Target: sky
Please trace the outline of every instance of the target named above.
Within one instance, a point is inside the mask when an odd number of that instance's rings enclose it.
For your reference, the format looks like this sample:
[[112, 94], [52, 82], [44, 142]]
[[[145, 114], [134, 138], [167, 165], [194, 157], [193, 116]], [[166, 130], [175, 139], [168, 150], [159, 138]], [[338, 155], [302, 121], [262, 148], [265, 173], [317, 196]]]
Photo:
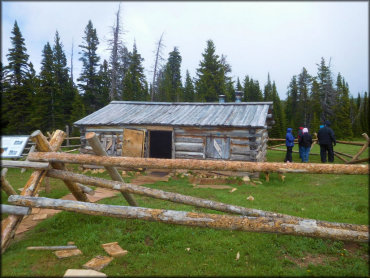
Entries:
[[[163, 56], [166, 60], [174, 47], [178, 47], [182, 60], [181, 68], [183, 80], [187, 69], [194, 79], [208, 39], [213, 40], [216, 48], [216, 54], [225, 56], [232, 69], [230, 76], [235, 80], [238, 76], [241, 81], [248, 75], [259, 82], [262, 89], [266, 83], [268, 73], [276, 85], [280, 98], [285, 99], [288, 85], [294, 75], [298, 75], [304, 66], [312, 76], [317, 74], [317, 66], [322, 57], [331, 64], [334, 81], [339, 71], [349, 85], [351, 94], [355, 96], [368, 90], [369, 82], [369, 12], [368, 1], [293, 2], [213, 1], [162, 1], [121, 1], [121, 21], [124, 32], [122, 39], [127, 48], [131, 51], [135, 40], [139, 54], [145, 59], [143, 63], [148, 83], [152, 80], [156, 43], [163, 32], [164, 43]], [[109, 59], [108, 41], [111, 37], [111, 28], [114, 24], [115, 16], [120, 2], [109, 1], [60, 1], [2, 1], [1, 34], [1, 60], [7, 65], [6, 55], [11, 45], [10, 39], [12, 29], [16, 20], [24, 38], [28, 53], [37, 73], [39, 73], [43, 47], [48, 42], [53, 45], [56, 30], [58, 31], [69, 62], [73, 43], [74, 49], [73, 75], [75, 79], [80, 75], [82, 63], [79, 59], [79, 49], [86, 25], [91, 20], [99, 38], [98, 54], [102, 59]]]

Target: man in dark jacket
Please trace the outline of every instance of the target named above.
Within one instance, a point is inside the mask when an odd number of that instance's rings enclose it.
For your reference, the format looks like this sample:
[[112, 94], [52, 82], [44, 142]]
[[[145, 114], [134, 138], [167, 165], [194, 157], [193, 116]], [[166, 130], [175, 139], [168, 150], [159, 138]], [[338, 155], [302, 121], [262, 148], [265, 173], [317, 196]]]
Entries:
[[292, 162], [292, 151], [294, 144], [294, 138], [292, 134], [292, 128], [287, 128], [286, 139], [286, 143], [287, 151], [286, 156], [284, 160], [284, 162]]
[[330, 127], [330, 122], [326, 121], [324, 127], [320, 129], [317, 136], [318, 138], [318, 142], [320, 146], [320, 150], [321, 162], [325, 163], [326, 161], [326, 157], [328, 157], [328, 161], [330, 162], [334, 162], [334, 156], [333, 145], [335, 146], [336, 145], [336, 141], [335, 136], [333, 131]]

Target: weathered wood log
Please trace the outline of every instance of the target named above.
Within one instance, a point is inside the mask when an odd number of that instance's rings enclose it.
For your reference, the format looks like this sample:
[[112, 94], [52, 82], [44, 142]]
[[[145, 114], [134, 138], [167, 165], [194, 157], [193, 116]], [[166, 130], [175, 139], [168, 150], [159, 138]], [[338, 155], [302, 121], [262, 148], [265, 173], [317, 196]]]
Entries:
[[75, 245], [69, 245], [65, 246], [30, 246], [25, 249], [29, 250], [64, 250], [75, 249], [78, 247]]
[[[34, 152], [36, 148], [36, 144], [34, 143], [31, 147], [27, 155], [26, 160], [27, 162], [28, 160], [28, 154]], [[24, 173], [26, 170], [26, 168], [22, 168], [21, 171], [21, 173]]]
[[[46, 138], [41, 132], [39, 129], [31, 134], [30, 138], [36, 143], [37, 147], [40, 152], [50, 152], [54, 150], [54, 149], [49, 143]], [[89, 200], [85, 194], [80, 187], [76, 184], [72, 182], [66, 181], [64, 181], [65, 184], [77, 200], [82, 201], [88, 202]], [[52, 162], [51, 165], [54, 169], [65, 170], [66, 170], [64, 163], [56, 162]], [[59, 141], [63, 142], [62, 138], [64, 139], [66, 135], [63, 131], [60, 131], [63, 136], [58, 136], [59, 140]], [[56, 133], [59, 131], [55, 132]]]
[[[17, 195], [16, 191], [14, 189], [6, 179], [6, 174], [8, 170], [7, 168], [3, 168], [1, 171], [1, 188], [8, 196], [13, 195]], [[3, 165], [2, 165], [3, 167], [5, 166]]]
[[[94, 132], [90, 132], [85, 135], [85, 136], [90, 145], [93, 149], [97, 156], [107, 156], [106, 152], [103, 148], [100, 143], [100, 141]], [[105, 168], [113, 180], [123, 182], [122, 176], [120, 175], [115, 167], [109, 166], [105, 166]], [[137, 202], [135, 200], [132, 195], [131, 195], [127, 192], [121, 192], [123, 196], [126, 200], [131, 206], [138, 206]]]
[[13, 168], [29, 168], [41, 170], [46, 170], [50, 168], [50, 167], [49, 163], [37, 162], [25, 161], [1, 160], [2, 167]]
[[368, 162], [369, 163], [370, 162], [370, 158], [363, 158], [365, 159], [361, 159], [354, 161], [348, 162], [348, 164], [355, 164], [359, 163]]
[[358, 146], [363, 146], [365, 142], [364, 143], [358, 142], [345, 141], [337, 140], [336, 143], [346, 144]]
[[[6, 219], [2, 220], [1, 225], [1, 251], [3, 254], [10, 243], [10, 241], [14, 236], [17, 228], [21, 222], [24, 216], [9, 215]], [[29, 179], [20, 194], [26, 196], [31, 196], [35, 195], [43, 180], [46, 174], [46, 170], [39, 170], [32, 173]], [[50, 144], [53, 149], [58, 149], [62, 143], [65, 135], [63, 131], [57, 130], [53, 135], [50, 141]]]
[[[48, 176], [51, 177], [61, 179], [71, 180], [105, 188], [128, 192], [136, 194], [183, 204], [192, 205], [199, 207], [206, 208], [229, 213], [240, 214], [245, 216], [266, 217], [272, 217], [302, 220], [313, 220], [279, 213], [266, 211], [227, 204], [215, 201], [207, 200], [191, 196], [183, 195], [178, 193], [168, 192], [162, 190], [154, 189], [122, 182], [106, 180], [106, 179], [85, 176], [85, 175], [52, 169], [48, 171]], [[316, 221], [324, 227], [353, 229], [353, 224], [334, 223], [323, 221]], [[356, 229], [360, 228], [362, 231], [367, 229], [367, 227], [358, 225], [354, 228]]]
[[358, 160], [359, 156], [369, 147], [369, 138], [367, 134], [365, 133], [364, 133], [361, 135], [365, 138], [366, 142], [359, 151], [349, 162], [352, 162]]
[[85, 194], [94, 195], [95, 193], [95, 191], [91, 188], [85, 185], [78, 183], [77, 182], [77, 187], [78, 185]]
[[346, 163], [349, 162], [338, 154], [339, 153], [334, 152], [334, 155], [341, 160]]
[[1, 213], [4, 214], [4, 213], [14, 215], [20, 215], [25, 216], [23, 215], [28, 215], [31, 213], [31, 209], [29, 207], [15, 206], [3, 204], [1, 204]]
[[[268, 149], [277, 151], [286, 152], [286, 149], [283, 149], [271, 147], [267, 147]], [[321, 154], [315, 153], [309, 153], [309, 155], [319, 155]], [[299, 153], [299, 151], [291, 151], [294, 153]]]
[[334, 151], [334, 153], [338, 153], [336, 154], [342, 155], [349, 158], [352, 158], [353, 156], [348, 154], [337, 151]]
[[11, 195], [8, 200], [10, 203], [30, 207], [57, 209], [92, 215], [97, 215], [128, 219], [136, 219], [182, 225], [204, 227], [219, 229], [237, 230], [253, 232], [276, 233], [282, 234], [339, 240], [361, 242], [366, 242], [370, 239], [368, 231], [358, 231], [343, 229], [326, 228], [318, 226], [317, 221], [313, 220], [306, 220], [300, 221], [294, 219], [290, 220], [283, 218], [235, 216], [168, 210], [144, 208], [140, 207], [117, 206], [65, 200]]
[[30, 161], [52, 162], [61, 161], [59, 162], [82, 164], [88, 163], [105, 166], [119, 166], [123, 167], [128, 166], [146, 168], [171, 169], [207, 170], [235, 171], [250, 172], [281, 172], [280, 168], [296, 170], [304, 170], [308, 173], [325, 174], [346, 174], [367, 175], [369, 171], [369, 165], [355, 165], [333, 164], [305, 163], [289, 163], [267, 162], [252, 162], [230, 161], [202, 160], [176, 159], [135, 158], [133, 157], [106, 157], [82, 154], [51, 153], [36, 153], [30, 154]]

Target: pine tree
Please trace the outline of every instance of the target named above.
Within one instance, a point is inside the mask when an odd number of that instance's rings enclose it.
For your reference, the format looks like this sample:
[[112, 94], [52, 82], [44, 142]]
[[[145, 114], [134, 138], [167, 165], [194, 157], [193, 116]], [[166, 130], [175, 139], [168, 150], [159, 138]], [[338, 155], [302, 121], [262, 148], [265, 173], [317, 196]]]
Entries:
[[335, 119], [334, 110], [335, 103], [336, 99], [335, 91], [333, 85], [332, 74], [331, 70], [330, 65], [326, 65], [324, 57], [322, 58], [320, 64], [317, 65], [318, 67], [317, 79], [319, 86], [321, 110], [320, 120], [323, 121], [328, 120], [332, 121]]
[[268, 79], [267, 83], [264, 88], [264, 98], [263, 96], [264, 101], [271, 101], [273, 99], [272, 92], [272, 86], [269, 73], [268, 74]]
[[297, 112], [298, 100], [298, 90], [297, 77], [293, 76], [291, 81], [288, 87], [287, 97], [286, 104], [286, 119], [288, 127], [295, 129], [298, 125], [297, 117], [298, 111]]
[[310, 118], [310, 105], [309, 96], [311, 84], [311, 77], [308, 73], [306, 69], [306, 68], [303, 67], [302, 72], [299, 74], [298, 79], [298, 101], [297, 105], [298, 105], [297, 109], [298, 113], [296, 115], [296, 122], [299, 126], [308, 127], [311, 119]]
[[72, 111], [72, 105], [74, 97], [74, 90], [73, 85], [70, 79], [66, 56], [63, 49], [63, 45], [61, 42], [58, 31], [56, 31], [54, 42], [53, 51], [53, 70], [55, 82], [55, 109], [55, 118], [56, 122], [54, 128], [64, 129], [66, 124], [70, 125], [69, 118], [65, 115], [70, 115]]
[[29, 124], [32, 106], [32, 92], [30, 92], [26, 83], [29, 82], [29, 77], [30, 67], [28, 60], [29, 55], [25, 52], [27, 51], [23, 37], [18, 26], [17, 22], [16, 20], [13, 28], [11, 40], [12, 47], [7, 55], [9, 63], [5, 68], [4, 79], [7, 85], [3, 87], [7, 91], [2, 91], [3, 99], [6, 98], [5, 102], [8, 107], [1, 112], [6, 112], [5, 117], [8, 125], [3, 130], [4, 132], [17, 134], [28, 133], [33, 129]]
[[224, 87], [225, 85], [224, 74], [225, 70], [220, 61], [219, 56], [215, 52], [215, 46], [212, 40], [208, 40], [206, 49], [202, 55], [203, 59], [200, 63], [197, 73], [198, 78], [196, 82], [197, 101], [204, 102], [213, 102], [218, 100], [218, 95], [225, 95], [225, 91]]
[[193, 82], [191, 78], [188, 69], [186, 72], [186, 76], [184, 90], [184, 101], [187, 102], [194, 102], [195, 98], [195, 91]]
[[173, 102], [178, 102], [183, 100], [182, 90], [181, 73], [181, 63], [182, 59], [177, 47], [174, 47], [173, 51], [169, 53], [169, 57], [164, 69], [164, 77], [161, 81], [161, 89], [166, 97], [166, 101]]
[[48, 131], [52, 131], [56, 129], [56, 117], [55, 113], [56, 108], [55, 99], [56, 85], [54, 76], [53, 53], [52, 49], [49, 43], [46, 43], [42, 52], [41, 70], [39, 75], [40, 81], [40, 85], [36, 96], [34, 100], [34, 109], [32, 119], [32, 123], [36, 128], [41, 130], [45, 132]]
[[312, 80], [312, 84], [310, 96], [310, 100], [309, 100], [311, 108], [312, 119], [309, 126], [312, 131], [318, 132], [321, 121], [320, 120], [320, 115], [322, 114], [321, 110], [320, 95], [319, 85], [315, 77]]
[[258, 80], [254, 81], [251, 77], [251, 80], [248, 75], [247, 75], [244, 80], [244, 96], [243, 101], [248, 102], [254, 102], [263, 101], [263, 97], [262, 92], [260, 88]]
[[147, 100], [148, 98], [148, 88], [144, 73], [144, 69], [142, 65], [143, 59], [137, 50], [136, 43], [134, 43], [133, 48], [133, 52], [129, 54], [130, 63], [129, 67], [123, 80], [123, 100], [136, 100], [134, 101]]
[[272, 98], [273, 104], [273, 115], [275, 123], [272, 127], [272, 128], [269, 132], [269, 137], [274, 138], [283, 138], [285, 133], [285, 127], [284, 123], [285, 121], [282, 104], [276, 88], [275, 81], [271, 86], [271, 93], [270, 97]]
[[360, 114], [360, 120], [361, 124], [362, 132], [369, 134], [369, 101], [367, 92], [365, 92], [364, 95], [362, 108]]
[[99, 42], [96, 31], [93, 27], [91, 20], [90, 19], [84, 31], [83, 44], [78, 46], [82, 49], [80, 53], [81, 55], [80, 60], [83, 64], [82, 71], [80, 77], [76, 80], [80, 81], [79, 86], [83, 93], [83, 98], [86, 111], [89, 114], [99, 109], [99, 105], [96, 100], [97, 98], [99, 86], [99, 77], [97, 72], [98, 64], [100, 59], [97, 53], [97, 49]]
[[98, 73], [99, 79], [99, 92], [97, 102], [100, 108], [108, 104], [110, 99], [111, 87], [111, 79], [108, 67], [108, 63], [105, 59], [100, 67], [100, 69]]
[[340, 72], [337, 77], [336, 88], [336, 97], [337, 95], [336, 105], [333, 109], [335, 116], [335, 120], [333, 123], [333, 129], [335, 132], [337, 138], [352, 138], [353, 135], [352, 130], [352, 126], [350, 118], [350, 106], [349, 93], [348, 84], [346, 84], [344, 79], [341, 75]]

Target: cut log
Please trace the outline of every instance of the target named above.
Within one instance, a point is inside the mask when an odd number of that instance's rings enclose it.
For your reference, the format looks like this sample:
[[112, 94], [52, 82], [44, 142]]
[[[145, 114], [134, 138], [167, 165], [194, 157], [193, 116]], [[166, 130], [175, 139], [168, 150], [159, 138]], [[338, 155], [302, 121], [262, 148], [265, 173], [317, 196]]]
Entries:
[[359, 151], [349, 162], [352, 162], [358, 160], [359, 156], [366, 150], [367, 150], [367, 149], [369, 145], [369, 138], [367, 134], [365, 133], [364, 133], [361, 135], [365, 138], [366, 142]]
[[281, 168], [296, 170], [303, 170], [307, 173], [324, 174], [344, 174], [367, 175], [369, 171], [369, 165], [355, 165], [333, 164], [307, 163], [288, 163], [266, 162], [252, 162], [230, 161], [204, 160], [174, 159], [137, 158], [133, 157], [107, 157], [81, 154], [51, 153], [32, 153], [29, 158], [31, 161], [52, 162], [58, 161], [68, 163], [86, 164], [87, 163], [105, 166], [122, 166], [120, 167], [131, 166], [145, 168], [172, 169], [207, 170], [235, 171], [250, 172], [281, 172]]
[[370, 158], [365, 158], [363, 159], [357, 160], [349, 162], [347, 163], [350, 164], [355, 164], [359, 163], [368, 162], [369, 163], [370, 162]]
[[[103, 148], [100, 143], [100, 141], [94, 132], [90, 132], [85, 135], [85, 136], [90, 145], [93, 149], [97, 156], [107, 156], [106, 152]], [[113, 180], [123, 182], [122, 176], [120, 175], [115, 167], [109, 166], [105, 166], [105, 168]], [[126, 192], [121, 192], [123, 196], [126, 200], [131, 206], [139, 206], [133, 197], [133, 196]], [[114, 138], [111, 139], [114, 140]]]
[[31, 209], [29, 207], [15, 206], [3, 204], [1, 204], [1, 213], [3, 214], [5, 213], [13, 215], [20, 215], [25, 216], [23, 215], [28, 215], [31, 213]]
[[[178, 193], [168, 192], [156, 189], [149, 188], [141, 186], [103, 179], [94, 177], [90, 177], [65, 171], [55, 170], [53, 169], [48, 171], [48, 176], [55, 178], [66, 179], [70, 179], [74, 181], [101, 187], [122, 191], [124, 190], [136, 194], [183, 204], [191, 205], [230, 213], [259, 217], [259, 216], [268, 217], [283, 218], [301, 220], [312, 220], [294, 216], [278, 213], [242, 207], [204, 199], [183, 195]], [[319, 221], [320, 225], [327, 227], [334, 228], [341, 227], [339, 228], [353, 229], [351, 224], [338, 224], [334, 225], [333, 223], [324, 221]], [[364, 226], [360, 229], [367, 230], [367, 226]], [[357, 229], [360, 226], [356, 226]]]
[[78, 247], [74, 245], [68, 245], [66, 246], [31, 246], [27, 247], [27, 250], [64, 250], [75, 249]]
[[50, 168], [49, 163], [32, 162], [28, 161], [21, 161], [5, 160], [1, 160], [2, 167], [13, 168], [29, 168], [41, 170], [46, 170]]
[[338, 154], [339, 153], [334, 152], [334, 155], [341, 160], [346, 163], [349, 162]]
[[[1, 188], [8, 196], [13, 195], [17, 195], [17, 193], [14, 189], [6, 179], [6, 177], [5, 177], [8, 170], [7, 168], [3, 168], [1, 171]], [[3, 164], [2, 166], [4, 166]]]
[[[190, 226], [206, 227], [218, 229], [237, 230], [253, 232], [275, 233], [300, 236], [359, 242], [368, 242], [369, 238], [369, 231], [367, 225], [365, 231], [359, 231], [337, 228], [330, 228], [319, 226], [316, 220], [300, 220], [291, 219], [264, 217], [234, 216], [180, 211], [156, 209], [137, 207], [108, 205], [75, 201], [34, 197], [30, 197], [11, 195], [8, 200], [11, 203], [24, 206], [57, 209], [92, 215], [96, 215], [107, 216], [126, 219], [136, 219], [174, 224]], [[356, 227], [361, 225], [352, 225]]]

